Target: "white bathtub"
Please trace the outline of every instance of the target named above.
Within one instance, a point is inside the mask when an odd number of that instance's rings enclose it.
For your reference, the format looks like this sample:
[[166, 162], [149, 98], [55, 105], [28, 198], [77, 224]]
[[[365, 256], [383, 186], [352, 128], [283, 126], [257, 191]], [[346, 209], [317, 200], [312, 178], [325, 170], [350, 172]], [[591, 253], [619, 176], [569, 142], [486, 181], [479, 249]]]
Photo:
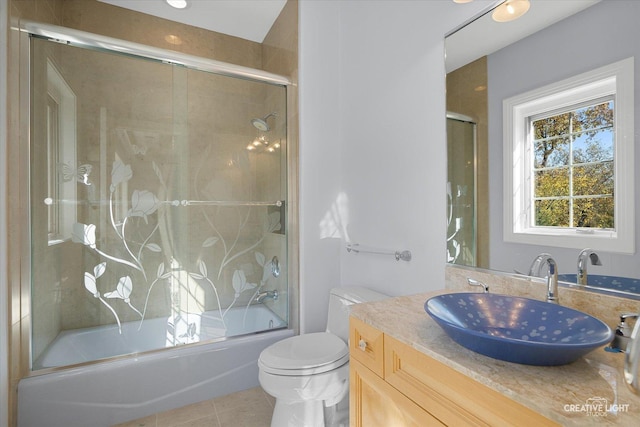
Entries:
[[[220, 339], [220, 327], [215, 321], [215, 313], [204, 313], [198, 333], [202, 342], [216, 337], [207, 334], [216, 333], [217, 340], [140, 354], [53, 371], [45, 374], [32, 376], [21, 380], [18, 387], [18, 427], [46, 426], [51, 427], [107, 427], [115, 424], [257, 386], [258, 382], [257, 360], [260, 352], [271, 344], [294, 334], [291, 329], [282, 329], [284, 322], [264, 306], [252, 306], [245, 322], [246, 330], [232, 332], [249, 334]], [[149, 333], [146, 338], [131, 342], [130, 338], [140, 323], [123, 324], [123, 334], [120, 338], [115, 327], [100, 327], [62, 333], [39, 359], [40, 366], [61, 366], [123, 354], [126, 344], [133, 344], [127, 353], [145, 351], [163, 346], [155, 345], [167, 339], [167, 319], [154, 319], [142, 329]], [[229, 313], [224, 319], [237, 315], [243, 320], [245, 308], [237, 308], [238, 313]], [[251, 333], [271, 326], [274, 330], [261, 333]]]
[[[229, 336], [234, 336], [283, 327], [287, 324], [264, 305], [253, 305], [247, 310], [243, 307], [231, 308], [225, 315], [226, 330], [220, 319], [220, 313], [216, 311], [205, 312], [200, 315], [189, 314], [186, 322], [176, 322], [168, 318], [147, 319], [143, 322], [127, 322], [122, 324], [122, 334], [116, 324], [61, 332], [42, 354], [33, 364], [33, 370], [73, 365], [121, 355], [146, 352], [176, 345], [215, 340]], [[178, 331], [175, 336], [186, 335], [175, 344], [172, 337], [168, 338], [167, 332], [168, 328], [174, 328]], [[187, 323], [193, 323], [193, 330], [190, 337], [186, 336]]]

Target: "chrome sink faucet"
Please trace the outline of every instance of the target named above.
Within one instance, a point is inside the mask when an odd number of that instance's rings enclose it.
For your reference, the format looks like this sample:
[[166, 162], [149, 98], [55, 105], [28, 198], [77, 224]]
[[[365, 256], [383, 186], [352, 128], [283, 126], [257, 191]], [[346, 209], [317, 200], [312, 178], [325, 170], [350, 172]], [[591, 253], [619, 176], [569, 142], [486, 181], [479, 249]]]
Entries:
[[547, 267], [547, 272], [546, 276], [547, 282], [547, 291], [546, 302], [559, 304], [558, 293], [558, 270], [556, 261], [547, 253], [542, 253], [535, 258], [531, 265], [529, 272], [529, 276], [540, 276], [540, 271], [544, 265]]
[[467, 278], [467, 281], [470, 286], [477, 286], [482, 288], [483, 293], [488, 293], [489, 291], [489, 287], [485, 284], [484, 283], [471, 278]]
[[600, 260], [599, 255], [590, 248], [586, 248], [581, 251], [578, 258], [577, 267], [577, 284], [582, 285], [587, 285], [587, 259], [589, 259], [592, 265], [596, 265], [601, 266], [602, 264]]
[[615, 330], [614, 337], [612, 341], [606, 350], [612, 352], [626, 352], [630, 341], [633, 328], [628, 325], [628, 321], [632, 320], [636, 321], [640, 317], [640, 313], [622, 313], [620, 316], [620, 321]]

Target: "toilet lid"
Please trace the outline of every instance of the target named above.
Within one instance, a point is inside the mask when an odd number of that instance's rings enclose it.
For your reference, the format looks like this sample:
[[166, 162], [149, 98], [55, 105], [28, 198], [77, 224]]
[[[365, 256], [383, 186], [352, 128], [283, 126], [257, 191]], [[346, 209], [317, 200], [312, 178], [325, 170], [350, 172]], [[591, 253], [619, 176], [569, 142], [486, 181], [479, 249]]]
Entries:
[[302, 375], [329, 371], [345, 364], [348, 360], [348, 347], [338, 336], [326, 332], [299, 335], [282, 340], [263, 350], [259, 359], [260, 366], [268, 372], [293, 375]]

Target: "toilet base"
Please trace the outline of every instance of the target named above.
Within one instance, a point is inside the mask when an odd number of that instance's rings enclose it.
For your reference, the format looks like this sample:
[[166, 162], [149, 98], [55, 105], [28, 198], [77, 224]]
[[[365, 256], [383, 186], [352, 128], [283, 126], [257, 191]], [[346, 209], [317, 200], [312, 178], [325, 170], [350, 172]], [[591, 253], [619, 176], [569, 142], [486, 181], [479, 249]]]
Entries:
[[308, 401], [286, 402], [277, 398], [270, 427], [324, 427], [324, 410], [322, 401]]
[[337, 404], [327, 408], [327, 407], [324, 408], [325, 426], [328, 427], [349, 427], [349, 394], [347, 393], [345, 397]]
[[327, 408], [324, 407], [323, 401], [303, 401], [287, 402], [282, 399], [277, 399], [275, 406], [271, 423], [271, 427], [348, 427], [349, 423], [349, 396], [347, 394], [342, 401], [337, 404]]

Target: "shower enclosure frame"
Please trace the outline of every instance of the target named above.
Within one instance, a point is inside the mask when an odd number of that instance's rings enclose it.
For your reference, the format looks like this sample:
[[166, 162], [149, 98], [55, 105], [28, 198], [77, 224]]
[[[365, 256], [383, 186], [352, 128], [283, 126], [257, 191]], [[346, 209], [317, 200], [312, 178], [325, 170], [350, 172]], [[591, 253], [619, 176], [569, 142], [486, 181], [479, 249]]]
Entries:
[[[287, 192], [286, 209], [288, 288], [288, 329], [296, 333], [299, 329], [298, 306], [297, 308], [299, 259], [298, 254], [298, 188], [297, 135], [293, 134], [297, 127], [293, 127], [290, 119], [294, 114], [290, 108], [293, 103], [291, 88], [294, 84], [289, 78], [265, 71], [173, 51], [166, 50], [137, 43], [58, 26], [25, 20], [20, 22], [19, 28], [20, 34], [20, 99], [24, 101], [20, 103], [20, 142], [18, 152], [19, 163], [17, 180], [20, 184], [11, 191], [10, 199], [20, 200], [20, 209], [23, 213], [20, 225], [20, 260], [21, 303], [23, 315], [21, 332], [22, 342], [27, 344], [21, 350], [21, 356], [28, 367], [27, 377], [68, 369], [68, 366], [45, 368], [34, 371], [32, 365], [31, 284], [31, 230], [30, 197], [20, 197], [21, 194], [31, 194], [30, 182], [31, 170], [30, 160], [31, 154], [31, 79], [30, 58], [31, 54], [30, 37], [36, 37], [68, 45], [107, 52], [115, 52], [123, 55], [155, 61], [166, 64], [182, 66], [194, 70], [284, 87], [287, 110], [286, 140]], [[89, 365], [129, 357], [131, 353], [104, 359], [86, 362], [80, 365]], [[164, 348], [150, 351], [150, 353], [165, 351]], [[190, 344], [195, 347], [207, 342]]]

